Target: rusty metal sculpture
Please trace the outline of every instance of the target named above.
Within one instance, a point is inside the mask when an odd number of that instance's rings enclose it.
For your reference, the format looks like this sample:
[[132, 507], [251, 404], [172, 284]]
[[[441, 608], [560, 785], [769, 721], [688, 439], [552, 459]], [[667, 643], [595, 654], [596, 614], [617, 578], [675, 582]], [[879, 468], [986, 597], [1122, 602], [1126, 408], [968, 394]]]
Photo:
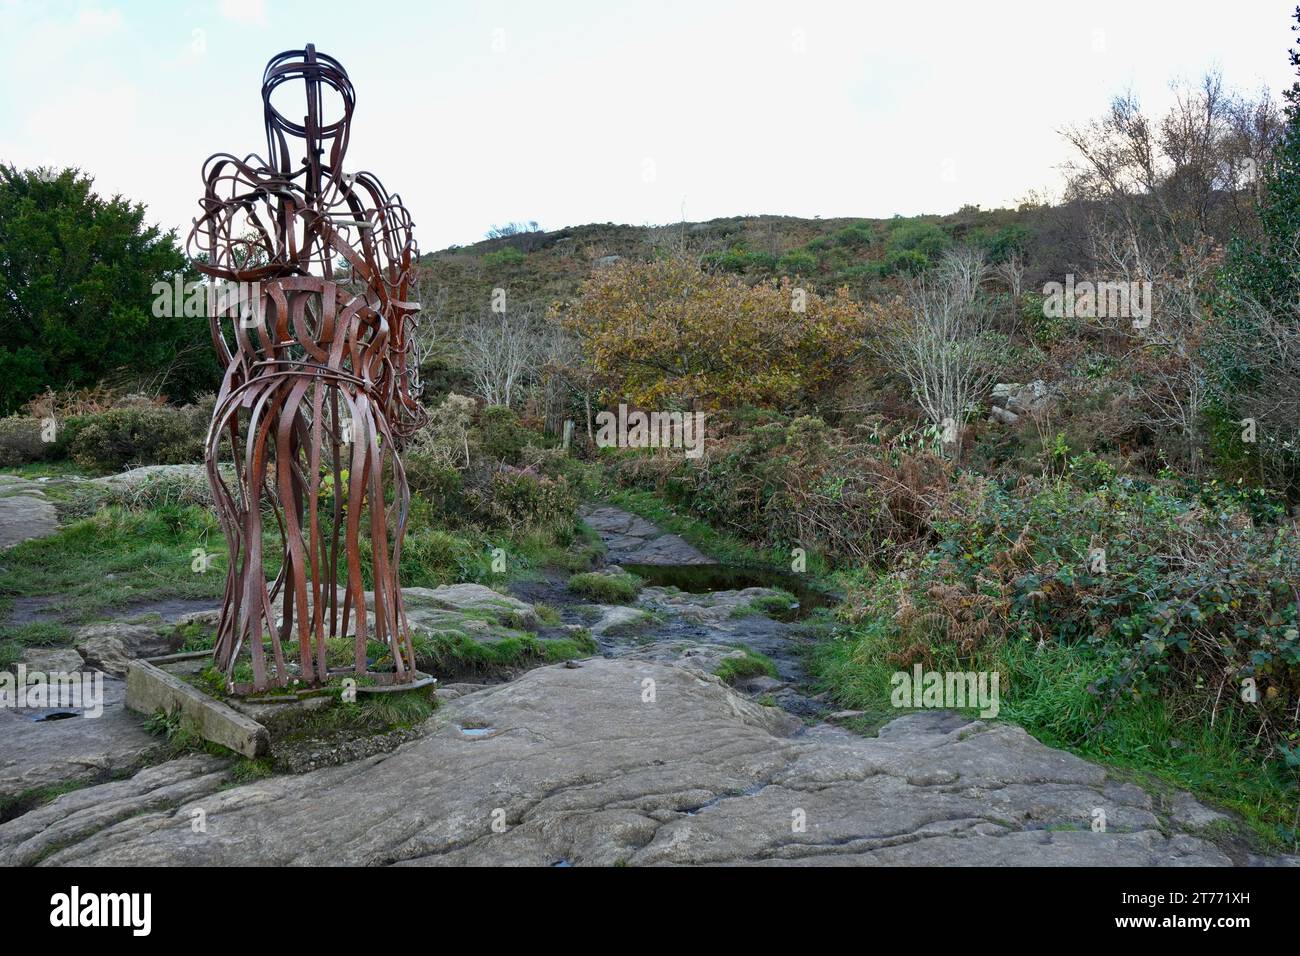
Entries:
[[[397, 575], [411, 499], [398, 450], [422, 419], [417, 372], [409, 360], [418, 305], [410, 300], [418, 254], [407, 209], [369, 173], [346, 174], [343, 167], [356, 95], [342, 64], [309, 46], [271, 58], [262, 85], [268, 157], [215, 154], [204, 163], [205, 194], [187, 246], [196, 268], [227, 291], [209, 309], [213, 344], [225, 369], [207, 441], [205, 464], [228, 549], [229, 563], [214, 660], [236, 691], [328, 682], [330, 643], [353, 656], [346, 673], [366, 674], [368, 641], [384, 645], [384, 680], [403, 685], [415, 676], [415, 659]], [[271, 520], [278, 528], [282, 554], [278, 575], [267, 583], [262, 527]], [[307, 95], [302, 123], [289, 120], [271, 101], [298, 87]], [[245, 649], [251, 661], [252, 681], [235, 684], [235, 667]], [[341, 104], [341, 116], [325, 117], [326, 106]], [[363, 565], [374, 589], [365, 591]]]

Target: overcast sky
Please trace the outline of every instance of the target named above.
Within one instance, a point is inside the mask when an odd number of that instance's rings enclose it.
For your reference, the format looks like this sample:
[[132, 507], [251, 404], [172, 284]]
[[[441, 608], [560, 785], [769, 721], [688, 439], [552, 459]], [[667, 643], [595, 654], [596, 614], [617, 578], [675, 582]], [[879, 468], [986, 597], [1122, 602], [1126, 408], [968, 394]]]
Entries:
[[211, 152], [265, 153], [259, 94], [261, 71], [271, 55], [310, 42], [344, 63], [358, 91], [349, 165], [371, 170], [411, 208], [424, 250], [477, 241], [492, 223], [532, 219], [549, 229], [590, 222], [647, 224], [761, 213], [832, 217], [952, 212], [963, 204], [1008, 205], [1034, 190], [1059, 191], [1059, 167], [1067, 154], [1057, 130], [1104, 112], [1112, 95], [1131, 88], [1153, 106], [1168, 101], [1170, 79], [1218, 67], [1231, 87], [1279, 92], [1292, 82], [1286, 57], [1293, 0], [1100, 0], [1084, 3], [1047, 0], [775, 2], [759, 0], [419, 3], [241, 0], [33, 3], [0, 0], [0, 160], [21, 165], [76, 165], [94, 176], [99, 190], [147, 203], [150, 219], [185, 232], [197, 210], [201, 164]]

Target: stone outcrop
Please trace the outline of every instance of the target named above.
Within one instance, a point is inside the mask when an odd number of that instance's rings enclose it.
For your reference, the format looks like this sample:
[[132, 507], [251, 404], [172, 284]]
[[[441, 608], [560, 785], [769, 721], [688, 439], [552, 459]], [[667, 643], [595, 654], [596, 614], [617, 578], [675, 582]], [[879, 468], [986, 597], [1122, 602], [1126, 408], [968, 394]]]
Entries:
[[[450, 702], [426, 726], [426, 735], [388, 754], [297, 776], [280, 776], [232, 787], [209, 765], [176, 761], [136, 778], [72, 793], [0, 827], [0, 860], [54, 864], [616, 864], [662, 864], [1223, 865], [1233, 861], [1203, 837], [1180, 831], [1144, 789], [1111, 779], [1102, 768], [1039, 743], [1014, 725], [973, 722], [947, 711], [899, 717], [870, 739], [825, 725], [806, 731], [784, 711], [745, 700], [714, 681], [677, 667], [629, 660], [595, 660], [573, 669], [557, 666], [533, 670], [514, 682], [473, 691]], [[202, 810], [207, 832], [195, 832], [190, 821]], [[1099, 809], [1106, 817], [1104, 833], [1091, 828]]]
[[55, 508], [45, 495], [39, 482], [15, 476], [0, 475], [0, 552], [23, 541], [47, 536], [57, 530], [58, 522]]

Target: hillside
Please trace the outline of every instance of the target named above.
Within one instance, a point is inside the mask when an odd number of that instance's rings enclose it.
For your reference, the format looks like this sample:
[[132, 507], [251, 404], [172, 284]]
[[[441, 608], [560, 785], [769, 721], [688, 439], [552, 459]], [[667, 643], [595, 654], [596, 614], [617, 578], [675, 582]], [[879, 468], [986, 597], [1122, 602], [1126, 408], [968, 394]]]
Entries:
[[896, 289], [898, 277], [926, 268], [946, 246], [969, 243], [986, 249], [993, 264], [1018, 251], [1030, 267], [1028, 277], [1060, 271], [1079, 257], [1079, 250], [1060, 240], [1059, 222], [1069, 213], [1061, 208], [1023, 206], [1019, 209], [983, 210], [969, 206], [953, 214], [879, 219], [846, 218], [814, 219], [770, 215], [735, 217], [652, 227], [608, 223], [573, 226], [551, 231], [524, 232], [423, 255], [425, 308], [445, 317], [459, 317], [486, 308], [494, 288], [505, 288], [513, 309], [525, 306], [543, 309], [553, 301], [571, 296], [596, 265], [613, 257], [649, 260], [660, 250], [686, 246], [708, 270], [737, 273], [753, 279], [796, 274], [822, 293], [842, 284], [862, 300]]

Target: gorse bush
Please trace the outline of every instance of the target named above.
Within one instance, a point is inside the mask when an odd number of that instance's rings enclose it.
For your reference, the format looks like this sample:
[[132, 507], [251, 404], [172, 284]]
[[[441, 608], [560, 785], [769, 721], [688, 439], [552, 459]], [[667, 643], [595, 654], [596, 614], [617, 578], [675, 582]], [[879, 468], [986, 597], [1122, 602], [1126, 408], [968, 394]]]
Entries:
[[141, 464], [178, 464], [202, 461], [212, 410], [211, 401], [182, 408], [159, 406], [115, 408], [96, 415], [70, 420], [69, 425], [75, 433], [68, 444], [70, 456], [77, 465], [95, 471], [110, 472]]
[[493, 474], [485, 487], [470, 489], [466, 494], [466, 500], [477, 516], [488, 528], [501, 528], [513, 531], [548, 530], [560, 537], [571, 537], [578, 501], [563, 477], [555, 478], [519, 471], [498, 471]]
[[[65, 442], [59, 440], [46, 442], [43, 435], [44, 423], [40, 418], [9, 416], [0, 419], [0, 467], [13, 467], [33, 462], [65, 458], [67, 450]], [[60, 437], [56, 428], [55, 437]]]

